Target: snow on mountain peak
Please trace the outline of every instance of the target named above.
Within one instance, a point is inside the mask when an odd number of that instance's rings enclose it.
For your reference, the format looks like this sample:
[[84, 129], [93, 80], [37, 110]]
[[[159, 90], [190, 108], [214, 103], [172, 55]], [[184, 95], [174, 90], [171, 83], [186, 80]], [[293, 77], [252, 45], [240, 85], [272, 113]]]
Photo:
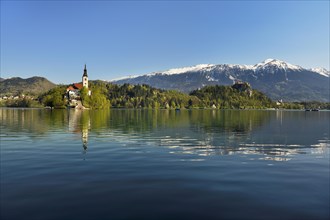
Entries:
[[[177, 68], [166, 70], [168, 71], [161, 72], [162, 75], [168, 75], [179, 74], [187, 72], [196, 71], [204, 70], [207, 71], [212, 69], [215, 65], [211, 64], [198, 64], [200, 65], [191, 66], [189, 67]], [[153, 73], [149, 75], [154, 75], [158, 73]]]
[[252, 69], [253, 69], [253, 65], [248, 65], [232, 64], [221, 64], [217, 66], [223, 67], [222, 68], [222, 69], [226, 68], [241, 69], [247, 70]]
[[324, 76], [329, 77], [330, 77], [330, 71], [326, 70], [328, 69], [322, 68], [318, 67], [320, 68], [315, 68], [309, 69], [312, 71]]
[[253, 67], [254, 70], [262, 70], [266, 69], [270, 67], [275, 67], [286, 70], [290, 69], [291, 70], [303, 70], [303, 68], [297, 65], [293, 65], [289, 63], [280, 60], [274, 59], [267, 59], [262, 62], [255, 65]]

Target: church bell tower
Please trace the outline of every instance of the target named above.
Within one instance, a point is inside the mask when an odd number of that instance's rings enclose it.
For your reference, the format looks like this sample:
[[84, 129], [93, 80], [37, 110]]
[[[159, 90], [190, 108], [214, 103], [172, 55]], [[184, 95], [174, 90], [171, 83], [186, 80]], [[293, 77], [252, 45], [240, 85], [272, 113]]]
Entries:
[[84, 72], [82, 77], [82, 81], [83, 87], [84, 87], [88, 89], [88, 78], [86, 65], [85, 63]]

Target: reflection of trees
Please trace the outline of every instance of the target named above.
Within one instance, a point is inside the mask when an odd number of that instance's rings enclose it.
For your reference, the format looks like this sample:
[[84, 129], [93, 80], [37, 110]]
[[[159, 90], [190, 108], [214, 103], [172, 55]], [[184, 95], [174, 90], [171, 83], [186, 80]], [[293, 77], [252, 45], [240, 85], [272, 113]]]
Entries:
[[136, 110], [130, 109], [132, 110], [115, 110], [111, 111], [110, 123], [110, 127], [120, 130], [125, 133], [131, 133], [140, 132], [144, 133], [149, 132], [154, 129], [162, 125], [168, 116], [167, 115], [168, 111], [164, 111], [165, 114], [163, 114], [164, 118], [160, 116], [160, 112], [164, 112], [159, 110]]
[[180, 128], [189, 126], [193, 129], [201, 129], [205, 132], [222, 132], [226, 131], [230, 132], [245, 133], [265, 123], [264, 120], [269, 120], [270, 114], [266, 111], [240, 111], [204, 110], [183, 110], [179, 111], [171, 110], [113, 110], [111, 113], [111, 126], [121, 129], [126, 132], [144, 132], [159, 128]]
[[205, 135], [203, 137], [199, 137], [195, 144], [186, 145], [184, 140], [181, 140], [182, 145], [178, 143], [172, 144], [173, 140], [167, 143], [163, 141], [163, 145], [167, 145], [171, 148], [176, 149], [173, 153], [178, 152], [192, 153], [203, 156], [212, 155], [225, 155], [229, 154], [254, 155], [260, 159], [265, 160], [286, 161], [291, 159], [293, 155], [320, 152], [326, 152], [329, 147], [329, 111], [307, 116], [305, 112], [281, 111], [234, 111], [215, 111], [212, 115], [205, 110], [194, 122], [195, 117], [192, 117], [192, 126], [196, 133]]
[[[49, 130], [61, 129], [67, 124], [66, 111], [60, 110], [30, 109], [0, 108], [0, 114], [1, 124], [7, 130], [11, 131], [15, 133], [20, 132], [28, 133], [32, 133], [40, 135], [46, 135]], [[34, 138], [33, 134], [31, 137]]]
[[93, 132], [97, 132], [100, 130], [106, 130], [110, 128], [110, 110], [108, 109], [106, 110], [96, 110], [88, 111], [89, 114], [87, 115], [86, 113], [86, 118], [88, 115], [89, 119], [88, 120], [90, 121], [91, 127], [93, 130]]
[[[222, 155], [230, 154], [236, 150], [240, 143], [245, 143], [249, 139], [252, 131], [258, 128], [270, 120], [271, 116], [271, 112], [267, 111], [250, 111], [228, 110], [195, 110], [191, 111], [181, 111], [179, 114], [181, 118], [187, 117], [187, 121], [184, 121], [184, 125], [180, 124], [182, 119], [174, 120], [176, 124], [172, 127], [173, 133], [180, 134], [175, 136], [172, 135], [173, 139], [179, 139], [186, 146], [182, 149], [186, 152], [190, 152], [194, 151], [201, 155], [217, 154]], [[179, 135], [183, 132], [180, 131], [181, 127], [189, 128], [189, 133], [186, 132], [188, 139], [181, 138], [185, 135]], [[162, 140], [162, 145], [171, 145], [173, 140]]]
[[[273, 112], [267, 111], [235, 111], [231, 110], [227, 111], [221, 110], [183, 110], [179, 111], [171, 110], [151, 110], [147, 111], [135, 110], [114, 110], [111, 115], [111, 125], [113, 129], [119, 129], [128, 133], [153, 133], [150, 141], [155, 144], [167, 147], [172, 149], [171, 153], [176, 153], [195, 154], [203, 156], [213, 155], [246, 154], [274, 155], [273, 151], [263, 150], [260, 148], [253, 149], [248, 147], [245, 149], [240, 145], [246, 143], [252, 131], [270, 121]], [[149, 141], [147, 135], [142, 141]]]
[[119, 109], [111, 110], [55, 110], [33, 109], [0, 109], [1, 131], [23, 135], [25, 134], [34, 138], [43, 135], [51, 135], [53, 131], [64, 131], [68, 128], [70, 132], [81, 134], [82, 144], [85, 152], [87, 150], [89, 133], [92, 132], [105, 141], [111, 140], [117, 142], [149, 144], [167, 147], [174, 153], [180, 153], [195, 154], [204, 156], [211, 155], [245, 154], [259, 156], [264, 159], [279, 160], [288, 160], [292, 155], [305, 153], [309, 149], [310, 153], [325, 152], [329, 147], [329, 112], [313, 112], [261, 111], [250, 110], [246, 111], [232, 110], [183, 110], [179, 111], [171, 110], [123, 110]]
[[191, 117], [191, 124], [196, 127], [196, 126], [202, 129], [207, 133], [231, 132], [239, 134], [246, 133], [254, 129], [255, 128], [260, 126], [270, 119], [271, 115], [271, 111], [256, 111], [226, 110], [204, 110], [200, 111], [193, 111], [190, 113]]

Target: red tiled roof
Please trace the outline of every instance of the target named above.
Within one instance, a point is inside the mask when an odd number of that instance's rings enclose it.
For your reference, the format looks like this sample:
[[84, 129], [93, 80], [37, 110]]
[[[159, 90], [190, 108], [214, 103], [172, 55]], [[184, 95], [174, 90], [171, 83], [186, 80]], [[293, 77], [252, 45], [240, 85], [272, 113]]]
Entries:
[[67, 87], [67, 91], [71, 91], [79, 89], [82, 89], [83, 88], [83, 84], [81, 83], [75, 83], [71, 84], [71, 85]]
[[76, 89], [72, 88], [74, 87], [70, 85], [67, 89], [67, 91], [72, 91]]
[[73, 87], [77, 89], [82, 89], [83, 88], [83, 84], [81, 83], [75, 83], [74, 82]]

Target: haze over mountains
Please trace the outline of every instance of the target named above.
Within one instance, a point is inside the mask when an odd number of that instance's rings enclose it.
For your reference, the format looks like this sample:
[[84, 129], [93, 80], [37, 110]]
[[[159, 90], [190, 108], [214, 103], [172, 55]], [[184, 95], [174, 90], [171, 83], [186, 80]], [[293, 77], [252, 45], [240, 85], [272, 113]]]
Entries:
[[207, 85], [230, 85], [237, 81], [242, 81], [249, 82], [253, 88], [263, 92], [274, 100], [281, 99], [285, 101], [318, 101], [329, 102], [329, 71], [323, 68], [306, 69], [297, 65], [293, 65], [283, 61], [275, 59], [268, 59], [260, 63], [253, 65], [220, 64], [216, 65], [212, 64], [204, 64], [188, 67], [172, 69], [166, 71], [158, 72], [138, 76], [123, 78], [111, 82], [121, 84], [127, 83], [134, 84], [147, 84], [157, 88], [174, 90], [178, 90], [187, 93], [195, 89], [201, 88]]

